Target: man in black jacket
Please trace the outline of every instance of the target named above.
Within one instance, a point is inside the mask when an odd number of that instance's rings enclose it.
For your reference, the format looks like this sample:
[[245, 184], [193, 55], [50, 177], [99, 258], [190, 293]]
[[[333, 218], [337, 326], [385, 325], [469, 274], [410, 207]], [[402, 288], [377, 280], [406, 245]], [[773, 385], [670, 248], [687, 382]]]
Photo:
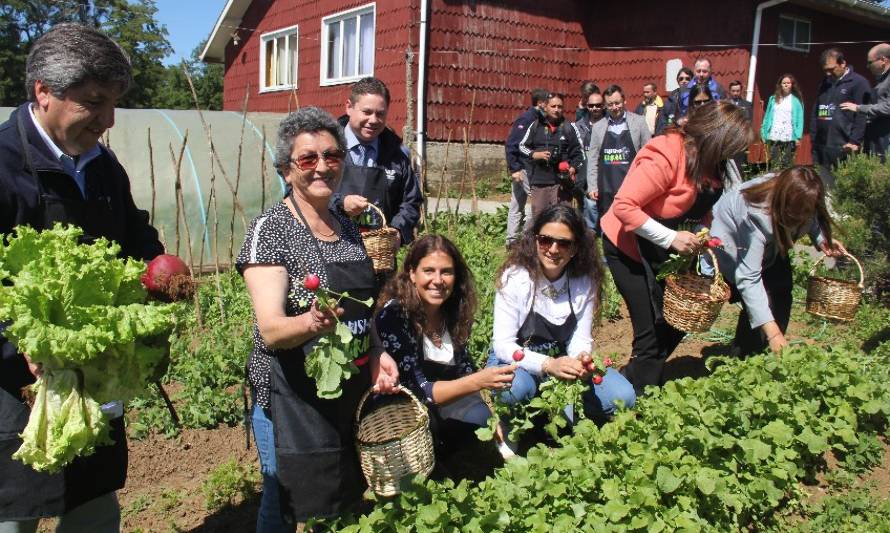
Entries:
[[[75, 24], [59, 24], [35, 42], [26, 62], [26, 80], [29, 102], [20, 106], [0, 128], [0, 234], [10, 234], [18, 224], [46, 230], [58, 222], [80, 226], [89, 238], [105, 237], [122, 245], [121, 255], [146, 260], [164, 252], [156, 231], [148, 223], [148, 215], [133, 203], [128, 176], [111, 151], [98, 143], [104, 131], [114, 124], [114, 106], [132, 82], [130, 62], [123, 50], [105, 35], [92, 28]], [[0, 523], [0, 531], [35, 531], [39, 517], [61, 516], [58, 530], [101, 532], [119, 531], [120, 511], [115, 491], [124, 486], [127, 467], [127, 448], [120, 401], [102, 405], [103, 412], [111, 418], [113, 445], [98, 447], [92, 456], [76, 458], [58, 474], [41, 473], [11, 458], [23, 441], [19, 438], [31, 412], [22, 395], [21, 388], [34, 382], [37, 370], [13, 344], [0, 335]]]
[[332, 203], [354, 218], [361, 215], [358, 221], [360, 228], [379, 228], [383, 223], [368, 205], [373, 203], [384, 213], [387, 224], [399, 231], [401, 244], [409, 244], [413, 239], [423, 199], [418, 178], [413, 168], [408, 152], [397, 135], [385, 125], [391, 96], [383, 81], [372, 77], [366, 77], [353, 84], [346, 106], [346, 114], [339, 119], [343, 127], [348, 149], [343, 176], [339, 188], [332, 198]]
[[728, 85], [729, 102], [730, 101], [745, 112], [746, 118], [750, 121], [753, 117], [753, 108], [752, 103], [746, 100], [742, 96], [742, 82], [735, 80]]
[[813, 147], [813, 162], [823, 168], [820, 174], [826, 181], [827, 186], [832, 187], [834, 183], [832, 171], [835, 166], [846, 158], [848, 154], [859, 151], [863, 145], [866, 123], [866, 116], [841, 109], [841, 103], [850, 102], [858, 105], [870, 103], [871, 90], [868, 82], [848, 65], [841, 50], [830, 48], [822, 53], [820, 59], [825, 77], [819, 87], [811, 118], [811, 140]]
[[576, 196], [577, 190], [575, 179], [577, 169], [582, 163], [581, 149], [574, 131], [569, 124], [565, 123], [563, 115], [564, 105], [564, 95], [552, 93], [548, 97], [543, 117], [528, 127], [520, 144], [520, 148], [531, 191], [532, 217], [558, 202], [569, 202]]
[[548, 92], [540, 88], [536, 88], [531, 91], [531, 106], [514, 120], [505, 143], [505, 150], [508, 170], [511, 175], [511, 200], [508, 213], [506, 243], [510, 244], [517, 238], [521, 230], [529, 221], [525, 221], [525, 208], [529, 192], [529, 186], [519, 149], [519, 145], [528, 127], [540, 117], [547, 99]]

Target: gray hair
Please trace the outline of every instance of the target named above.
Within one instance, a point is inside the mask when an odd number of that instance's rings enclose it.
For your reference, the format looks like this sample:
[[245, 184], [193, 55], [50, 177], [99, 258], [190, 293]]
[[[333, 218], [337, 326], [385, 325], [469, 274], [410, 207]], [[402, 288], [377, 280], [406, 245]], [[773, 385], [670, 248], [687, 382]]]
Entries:
[[26, 64], [26, 89], [30, 102], [36, 99], [34, 84], [38, 79], [47, 85], [54, 96], [62, 98], [68, 89], [82, 83], [93, 81], [101, 85], [118, 84], [122, 94], [128, 90], [133, 81], [131, 63], [125, 51], [114, 41], [102, 32], [88, 26], [74, 23], [64, 23], [55, 26], [35, 42], [28, 56]]
[[285, 117], [279, 124], [274, 163], [275, 167], [282, 176], [286, 176], [293, 150], [294, 139], [302, 133], [309, 133], [328, 132], [336, 141], [338, 146], [341, 150], [346, 151], [346, 142], [342, 128], [328, 112], [318, 107], [303, 107]]

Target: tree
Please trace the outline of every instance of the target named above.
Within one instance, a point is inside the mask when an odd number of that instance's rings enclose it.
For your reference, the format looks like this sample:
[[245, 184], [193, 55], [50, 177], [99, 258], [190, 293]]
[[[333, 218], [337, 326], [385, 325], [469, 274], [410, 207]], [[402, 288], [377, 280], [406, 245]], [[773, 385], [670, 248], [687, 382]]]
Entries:
[[79, 0], [75, 2], [48, 2], [44, 0], [5, 0], [0, 9], [0, 68], [5, 75], [0, 80], [0, 105], [11, 106], [18, 105], [26, 99], [26, 89], [24, 85], [26, 59], [32, 43], [55, 25], [64, 22], [77, 22], [99, 28], [120, 44], [129, 55], [133, 65], [134, 85], [121, 101], [121, 107], [150, 107], [158, 83], [163, 81], [164, 67], [161, 60], [172, 52], [166, 28], [155, 20], [157, 10], [154, 0]]
[[192, 52], [190, 58], [177, 65], [173, 65], [166, 67], [164, 83], [160, 85], [153, 101], [153, 107], [172, 109], [195, 109], [195, 102], [183, 69], [188, 71], [194, 85], [199, 107], [203, 110], [222, 110], [223, 82], [223, 66], [219, 64], [208, 64], [201, 61], [199, 56], [205, 45], [203, 41]]

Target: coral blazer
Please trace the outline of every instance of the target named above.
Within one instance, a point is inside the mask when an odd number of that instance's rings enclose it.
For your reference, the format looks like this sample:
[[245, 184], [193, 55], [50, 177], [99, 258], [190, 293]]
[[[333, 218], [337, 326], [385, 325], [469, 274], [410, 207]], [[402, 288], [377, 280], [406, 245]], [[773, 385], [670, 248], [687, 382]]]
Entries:
[[668, 219], [680, 216], [690, 209], [695, 202], [698, 192], [696, 185], [686, 175], [686, 158], [683, 135], [676, 133], [655, 137], [638, 152], [624, 181], [619, 189], [611, 207], [601, 220], [602, 231], [619, 250], [637, 261], [641, 261], [634, 230], [643, 225], [649, 218]]

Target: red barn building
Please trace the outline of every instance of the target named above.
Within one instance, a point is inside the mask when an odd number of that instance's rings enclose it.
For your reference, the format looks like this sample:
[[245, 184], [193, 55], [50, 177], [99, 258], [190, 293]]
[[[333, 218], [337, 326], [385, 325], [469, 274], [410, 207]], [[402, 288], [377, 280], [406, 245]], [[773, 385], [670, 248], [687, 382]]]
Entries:
[[[590, 78], [602, 87], [615, 82], [625, 89], [630, 107], [636, 105], [644, 82], [655, 81], [663, 95], [672, 90], [676, 71], [702, 55], [711, 59], [714, 77], [724, 86], [737, 78], [754, 104], [756, 126], [779, 75], [789, 71], [796, 76], [804, 93], [807, 116], [822, 74], [818, 58], [821, 50], [835, 45], [843, 50], [854, 69], [869, 77], [863, 61], [873, 43], [887, 40], [890, 10], [862, 0], [789, 0], [716, 2], [709, 0], [662, 2], [627, 0], [618, 3], [577, 0], [530, 1], [458, 0], [344, 0], [228, 0], [212, 31], [202, 55], [203, 61], [225, 63], [224, 108], [238, 112], [246, 104], [248, 111], [286, 112], [300, 105], [320, 105], [336, 116], [344, 112], [350, 83], [366, 75], [376, 76], [388, 84], [392, 95], [389, 123], [394, 129], [420, 141], [418, 151], [449, 138], [462, 143], [465, 129], [471, 143], [492, 145], [487, 152], [492, 163], [503, 156], [499, 148], [515, 115], [528, 105], [529, 91], [536, 86], [567, 93], [568, 114], [575, 104], [580, 83]], [[806, 138], [800, 160], [810, 159]]]

